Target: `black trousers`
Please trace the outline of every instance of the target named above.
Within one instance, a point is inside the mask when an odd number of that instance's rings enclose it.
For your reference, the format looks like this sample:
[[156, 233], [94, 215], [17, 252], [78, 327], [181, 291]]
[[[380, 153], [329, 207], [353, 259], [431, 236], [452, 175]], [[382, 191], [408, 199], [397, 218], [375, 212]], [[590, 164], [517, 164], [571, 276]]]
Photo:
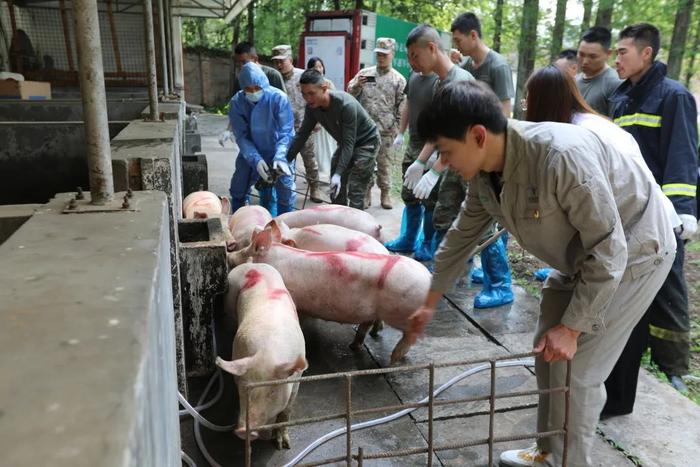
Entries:
[[651, 347], [651, 358], [663, 372], [670, 376], [681, 376], [688, 373], [689, 361], [689, 322], [687, 288], [683, 272], [684, 258], [684, 241], [677, 237], [677, 252], [672, 269], [648, 310], [633, 331], [621, 355], [606, 382], [607, 400], [602, 412], [605, 415], [624, 415], [632, 412], [634, 405], [641, 358], [647, 347]]

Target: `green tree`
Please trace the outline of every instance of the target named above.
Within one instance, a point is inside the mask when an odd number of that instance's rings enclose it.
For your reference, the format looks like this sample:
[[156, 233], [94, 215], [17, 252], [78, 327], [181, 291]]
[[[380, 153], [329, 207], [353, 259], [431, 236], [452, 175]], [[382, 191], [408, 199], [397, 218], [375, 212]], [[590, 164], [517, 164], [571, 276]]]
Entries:
[[554, 61], [562, 49], [562, 45], [564, 32], [566, 12], [567, 0], [557, 0], [554, 26], [552, 32], [552, 41], [550, 47], [550, 61]]
[[496, 6], [494, 14], [494, 30], [493, 43], [491, 48], [497, 52], [500, 52], [501, 46], [501, 38], [502, 32], [503, 18], [504, 0], [497, 0]]
[[675, 20], [669, 52], [668, 63], [668, 77], [678, 81], [680, 76], [684, 50], [686, 43], [694, 2], [694, 0], [679, 0]]
[[[697, 53], [700, 51], [700, 20], [695, 20], [697, 21], [694, 33], [693, 39], [689, 53], [689, 60], [686, 68], [685, 82], [685, 86], [689, 88], [691, 80], [695, 72], [695, 61]], [[697, 18], [700, 18], [700, 15], [697, 15]]]
[[590, 23], [592, 14], [593, 4], [593, 0], [583, 0], [583, 16], [580, 31], [580, 36], [590, 27]]
[[600, 0], [598, 5], [598, 9], [595, 24], [597, 26], [605, 27], [610, 29], [612, 21], [612, 17], [614, 5], [614, 0]]
[[523, 0], [523, 5], [520, 32], [520, 39], [518, 49], [518, 56], [517, 79], [515, 102], [514, 118], [523, 118], [523, 112], [520, 103], [524, 95], [524, 84], [534, 69], [535, 57], [535, 48], [537, 31], [538, 15], [538, 0]]

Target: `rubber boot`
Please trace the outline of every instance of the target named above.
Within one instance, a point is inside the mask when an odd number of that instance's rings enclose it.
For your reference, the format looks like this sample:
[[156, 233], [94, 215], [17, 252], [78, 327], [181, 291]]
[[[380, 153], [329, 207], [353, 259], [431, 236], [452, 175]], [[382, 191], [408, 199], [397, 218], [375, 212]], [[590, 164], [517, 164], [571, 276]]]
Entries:
[[471, 282], [474, 284], [483, 284], [484, 280], [484, 273], [482, 267], [475, 267], [472, 269], [471, 276]]
[[277, 196], [276, 191], [273, 187], [269, 187], [259, 191], [260, 201], [260, 205], [265, 208], [269, 211], [272, 217], [276, 217], [278, 215], [277, 210]]
[[388, 189], [386, 190], [381, 190], [381, 205], [383, 209], [393, 209], [393, 205], [391, 199], [390, 193]]
[[480, 309], [500, 306], [513, 302], [514, 297], [511, 287], [511, 274], [503, 239], [500, 239], [481, 252], [482, 267], [484, 271], [484, 282], [482, 290], [475, 296], [474, 303], [474, 308]]
[[402, 229], [399, 237], [391, 241], [385, 243], [385, 247], [392, 252], [407, 253], [412, 253], [415, 249], [416, 238], [421, 225], [423, 206], [419, 204], [404, 207], [402, 219]]
[[433, 225], [433, 212], [426, 210], [423, 217], [423, 241], [416, 248], [414, 256], [414, 259], [418, 261], [424, 262], [433, 260], [436, 247], [434, 240], [436, 232]]
[[315, 203], [322, 203], [323, 201], [320, 189], [319, 188], [319, 183], [320, 182], [317, 181], [313, 182], [309, 182], [310, 192], [309, 196], [311, 201]]

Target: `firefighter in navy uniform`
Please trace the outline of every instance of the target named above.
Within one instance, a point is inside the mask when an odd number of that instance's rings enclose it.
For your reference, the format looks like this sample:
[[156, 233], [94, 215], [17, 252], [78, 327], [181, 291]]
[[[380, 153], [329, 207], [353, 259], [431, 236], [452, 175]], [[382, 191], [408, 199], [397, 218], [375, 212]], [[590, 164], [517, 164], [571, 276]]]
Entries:
[[687, 288], [683, 272], [684, 244], [697, 230], [697, 191], [698, 171], [697, 148], [697, 112], [694, 97], [681, 84], [666, 77], [666, 65], [655, 60], [660, 44], [659, 30], [653, 25], [642, 23], [627, 27], [620, 32], [616, 63], [620, 77], [625, 80], [610, 98], [614, 122], [633, 135], [640, 147], [644, 159], [664, 193], [672, 202], [682, 224], [675, 226], [677, 241], [677, 255], [670, 273], [646, 314], [638, 324], [606, 383], [608, 398], [601, 416], [613, 416], [631, 413], [634, 405], [640, 360], [645, 349], [650, 346], [652, 359], [668, 377], [672, 385], [681, 392], [688, 391], [681, 377], [689, 372], [689, 321]]

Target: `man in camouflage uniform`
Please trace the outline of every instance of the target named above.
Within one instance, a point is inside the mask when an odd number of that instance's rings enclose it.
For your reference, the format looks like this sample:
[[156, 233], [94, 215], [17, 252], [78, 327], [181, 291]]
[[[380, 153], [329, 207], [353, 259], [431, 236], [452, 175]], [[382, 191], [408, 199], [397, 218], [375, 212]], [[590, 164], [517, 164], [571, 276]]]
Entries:
[[[299, 80], [304, 70], [294, 67], [292, 63], [292, 50], [290, 45], [278, 45], [272, 49], [272, 60], [275, 67], [282, 74], [284, 81], [288, 97], [293, 110], [295, 131], [298, 131], [304, 118], [304, 112], [306, 104], [302, 96], [299, 84]], [[306, 143], [300, 151], [304, 164], [308, 184], [310, 188], [310, 199], [318, 203], [322, 202], [319, 187], [319, 182], [318, 165], [316, 160], [313, 139], [308, 139]]]
[[[381, 137], [380, 149], [377, 158], [377, 184], [381, 191], [381, 204], [384, 209], [391, 209], [391, 169], [394, 153], [393, 142], [400, 124], [401, 114], [401, 106], [404, 100], [405, 78], [391, 66], [395, 53], [396, 40], [389, 38], [377, 38], [375, 50], [377, 65], [363, 69], [348, 83], [348, 92], [357, 98], [378, 126]], [[366, 207], [371, 204], [371, 188], [374, 183], [374, 176], [368, 189], [365, 201]]]

